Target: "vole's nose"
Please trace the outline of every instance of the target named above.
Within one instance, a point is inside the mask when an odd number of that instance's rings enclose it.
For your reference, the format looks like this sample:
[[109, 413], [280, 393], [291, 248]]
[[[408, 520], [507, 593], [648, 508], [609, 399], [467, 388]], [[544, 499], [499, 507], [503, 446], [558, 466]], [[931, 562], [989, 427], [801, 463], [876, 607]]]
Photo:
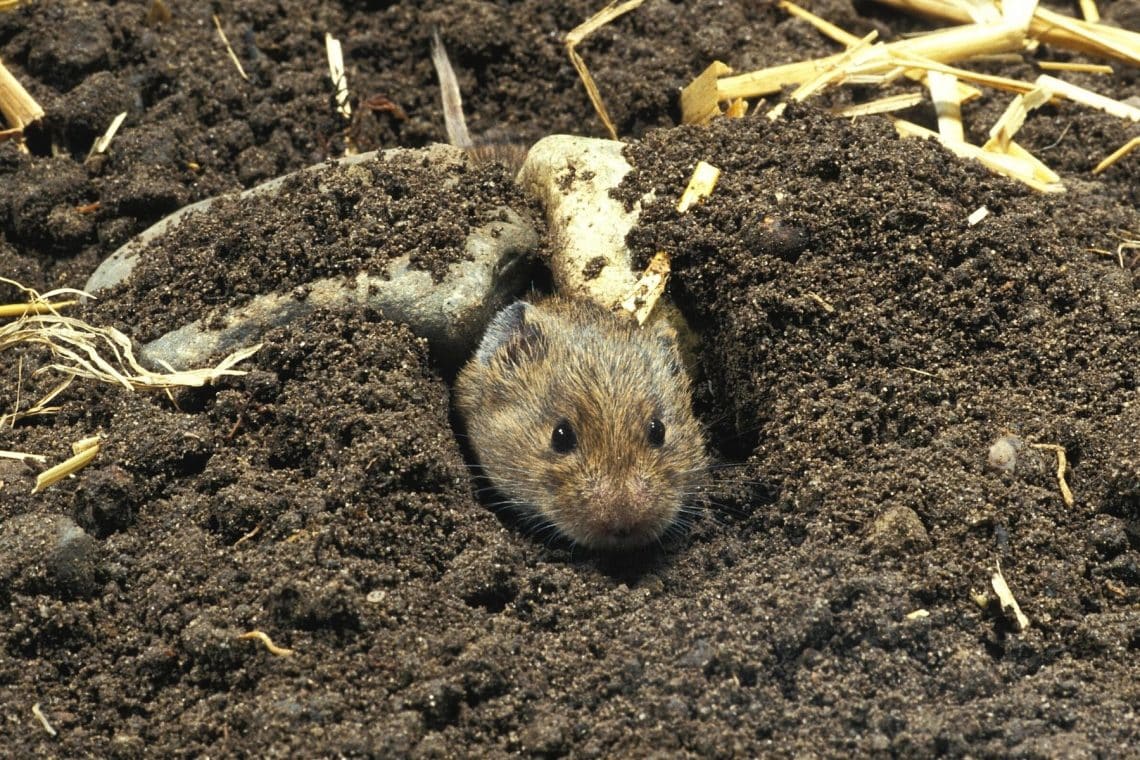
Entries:
[[643, 478], [635, 477], [623, 483], [602, 484], [596, 489], [590, 506], [594, 531], [614, 544], [647, 543], [656, 536], [661, 519], [649, 485]]

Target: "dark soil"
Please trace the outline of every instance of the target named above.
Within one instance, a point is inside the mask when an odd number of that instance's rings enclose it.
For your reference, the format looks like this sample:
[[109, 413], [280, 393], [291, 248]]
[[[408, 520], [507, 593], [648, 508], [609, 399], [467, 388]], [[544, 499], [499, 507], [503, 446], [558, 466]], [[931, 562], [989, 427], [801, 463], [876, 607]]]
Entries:
[[[1115, 235], [1140, 232], [1138, 154], [1094, 178], [1089, 169], [1138, 132], [1135, 125], [1064, 103], [1034, 112], [1017, 139], [1061, 174], [1070, 192], [1042, 196], [923, 142], [899, 141], [885, 120], [836, 121], [814, 107], [678, 129], [677, 90], [716, 57], [742, 70], [834, 52], [834, 45], [767, 3], [650, 1], [582, 46], [635, 166], [621, 193], [658, 192], [630, 240], [638, 255], [673, 254], [672, 297], [703, 336], [697, 403], [721, 467], [710, 476], [707, 516], [669, 550], [614, 558], [544, 546], [478, 501], [452, 421], [447, 381], [419, 339], [370, 313], [319, 314], [270, 334], [245, 375], [169, 397], [79, 381], [57, 400], [62, 409], [0, 433], [0, 448], [63, 458], [74, 440], [100, 433], [104, 449], [82, 473], [33, 496], [31, 467], [0, 458], [0, 754], [22, 757], [575, 755], [1112, 757], [1136, 754], [1140, 705], [1140, 261]], [[559, 39], [601, 3], [312, 3], [251, 1], [208, 5], [170, 1], [171, 21], [147, 25], [145, 3], [36, 2], [0, 17], [0, 57], [49, 112], [25, 154], [0, 143], [0, 274], [37, 288], [80, 287], [102, 257], [180, 205], [342, 155], [346, 128], [334, 111], [322, 44], [325, 31], [342, 38], [354, 96], [385, 95], [407, 113], [367, 112], [350, 127], [358, 148], [423, 145], [445, 137], [427, 45], [433, 24], [444, 32], [476, 134], [527, 140], [552, 132], [601, 133]], [[295, 186], [296, 223], [219, 216], [203, 221], [186, 239], [228, 262], [214, 271], [179, 260], [82, 314], [146, 340], [195, 314], [369, 264], [354, 256], [363, 234], [382, 268], [383, 252], [452, 251], [481, 217], [459, 198], [432, 194], [440, 180], [410, 166], [373, 177], [408, 201], [378, 206], [364, 232], [344, 215], [363, 196], [324, 206]], [[0, 353], [0, 410], [57, 383], [38, 350]], [[928, 25], [876, 6], [826, 2], [812, 9], [860, 36], [875, 27], [887, 39]], [[697, 159], [724, 170], [713, 197], [682, 217], [673, 206]], [[1118, 99], [1140, 96], [1137, 69], [1119, 66], [1114, 76], [1064, 75]], [[526, 203], [489, 168], [461, 178], [471, 199]], [[1020, 633], [992, 598], [989, 579], [998, 563], [1032, 625]], [[1009, 98], [992, 93], [966, 110], [970, 138], [980, 140]], [[987, 467], [988, 448], [1003, 435], [1023, 444], [1012, 472]], [[93, 139], [123, 109], [130, 115], [106, 156], [84, 160]], [[1053, 452], [1030, 444], [1063, 445], [1075, 504], [1062, 502]], [[244, 81], [224, 53], [209, 15], [216, 10], [251, 80]], [[1140, 4], [1102, 1], [1102, 15], [1135, 30]], [[258, 629], [295, 654], [281, 658], [239, 634]], [[989, 64], [993, 72], [1031, 79], [1029, 64]], [[991, 214], [973, 227], [965, 219], [983, 204]]]

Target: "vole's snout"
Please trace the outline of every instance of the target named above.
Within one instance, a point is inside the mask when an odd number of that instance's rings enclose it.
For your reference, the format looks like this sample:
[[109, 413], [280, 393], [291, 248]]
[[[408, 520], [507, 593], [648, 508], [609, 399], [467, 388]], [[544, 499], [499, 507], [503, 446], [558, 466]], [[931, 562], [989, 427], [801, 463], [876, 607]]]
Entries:
[[662, 507], [655, 497], [649, 481], [643, 477], [638, 476], [616, 481], [600, 481], [587, 490], [583, 506], [583, 526], [590, 539], [582, 542], [600, 548], [613, 548], [646, 544], [655, 540], [672, 518], [672, 514], [662, 514]]

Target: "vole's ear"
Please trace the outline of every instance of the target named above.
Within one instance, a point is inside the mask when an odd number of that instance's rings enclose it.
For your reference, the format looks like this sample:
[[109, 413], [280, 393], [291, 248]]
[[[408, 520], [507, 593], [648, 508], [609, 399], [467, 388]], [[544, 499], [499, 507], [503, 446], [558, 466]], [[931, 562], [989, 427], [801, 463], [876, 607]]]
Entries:
[[498, 355], [502, 361], [510, 365], [519, 365], [525, 362], [538, 361], [545, 357], [547, 350], [547, 340], [541, 329], [534, 321], [534, 306], [522, 300], [513, 303], [499, 311], [491, 321], [476, 353], [477, 360], [484, 365], [489, 364]]
[[648, 329], [652, 330], [654, 336], [666, 359], [666, 365], [673, 376], [681, 375], [683, 364], [678, 339], [678, 334], [675, 328], [664, 319], [657, 319]]

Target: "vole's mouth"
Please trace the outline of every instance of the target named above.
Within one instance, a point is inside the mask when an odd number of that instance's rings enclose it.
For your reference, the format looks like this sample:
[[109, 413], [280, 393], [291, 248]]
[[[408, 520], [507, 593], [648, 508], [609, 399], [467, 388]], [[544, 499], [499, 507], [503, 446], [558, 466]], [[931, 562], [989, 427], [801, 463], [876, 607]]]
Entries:
[[575, 543], [586, 548], [602, 551], [612, 551], [639, 548], [658, 542], [674, 522], [674, 518], [636, 519], [624, 519], [620, 517], [610, 520], [589, 520], [579, 524], [570, 529], [563, 528], [563, 532]]

